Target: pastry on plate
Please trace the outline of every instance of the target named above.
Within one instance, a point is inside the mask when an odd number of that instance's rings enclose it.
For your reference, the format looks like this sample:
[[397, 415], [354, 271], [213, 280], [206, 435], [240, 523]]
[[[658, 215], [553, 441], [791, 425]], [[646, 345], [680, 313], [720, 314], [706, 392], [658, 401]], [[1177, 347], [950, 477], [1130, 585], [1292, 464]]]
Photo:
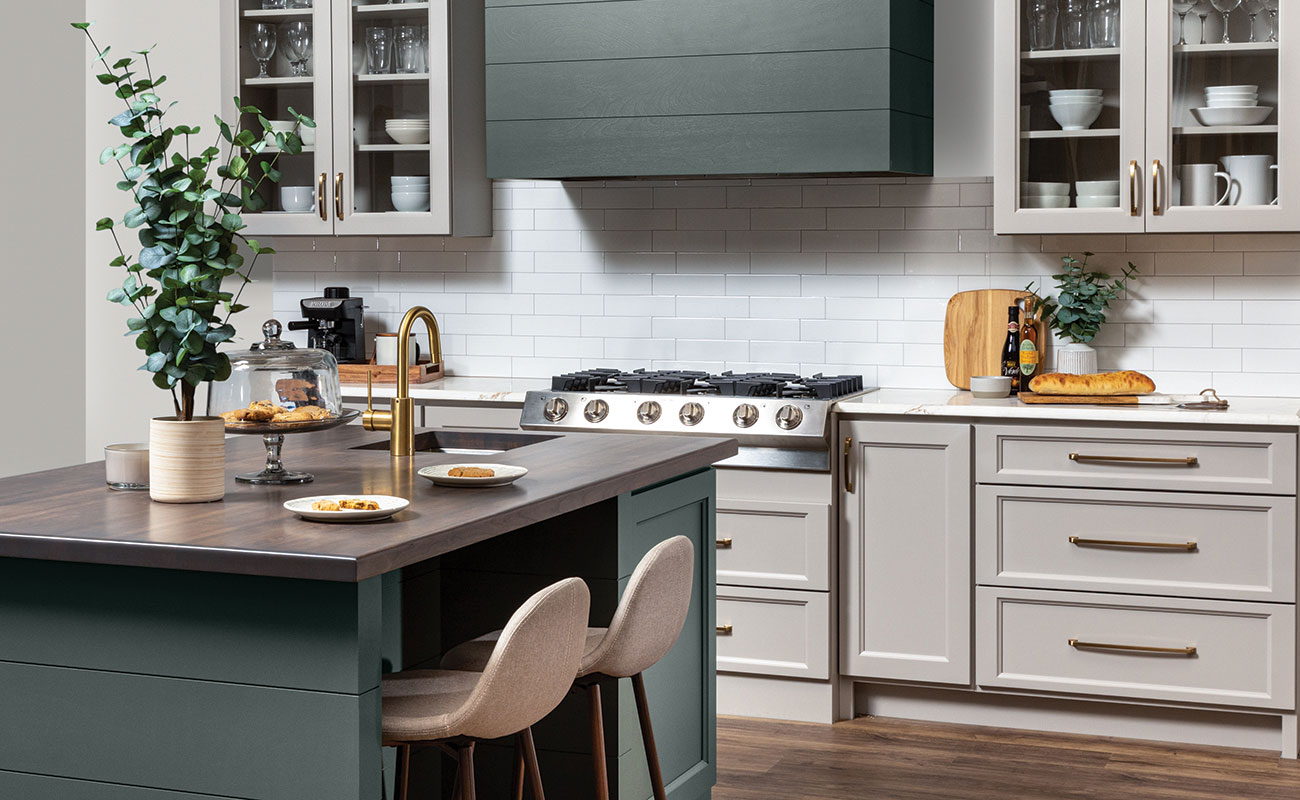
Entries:
[[330, 500], [319, 500], [313, 502], [311, 508], [316, 511], [340, 511], [340, 504], [338, 501]]
[[450, 468], [447, 474], [451, 477], [482, 478], [487, 478], [494, 477], [496, 473], [494, 469], [468, 466]]

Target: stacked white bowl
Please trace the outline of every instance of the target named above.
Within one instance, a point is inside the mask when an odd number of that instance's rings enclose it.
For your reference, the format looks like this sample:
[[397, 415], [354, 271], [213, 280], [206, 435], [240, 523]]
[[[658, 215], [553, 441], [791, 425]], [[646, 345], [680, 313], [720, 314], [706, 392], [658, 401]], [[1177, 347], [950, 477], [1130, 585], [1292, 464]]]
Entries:
[[1063, 130], [1087, 130], [1100, 116], [1104, 99], [1102, 89], [1070, 89], [1049, 91], [1050, 110], [1054, 119], [1060, 124]]
[[1205, 91], [1207, 106], [1212, 108], [1223, 107], [1237, 108], [1244, 107], [1253, 107], [1258, 105], [1258, 85], [1232, 85], [1230, 86], [1215, 86], [1207, 87]]
[[1207, 87], [1205, 91], [1207, 107], [1190, 110], [1198, 122], [1206, 126], [1245, 125], [1255, 125], [1264, 122], [1272, 112], [1272, 108], [1259, 106], [1258, 85], [1227, 85]]
[[429, 143], [430, 139], [430, 124], [428, 119], [391, 119], [385, 122], [385, 131], [396, 143], [412, 145]]
[[1070, 183], [1041, 182], [1021, 182], [1021, 207], [1027, 209], [1053, 209], [1070, 207]]
[[1076, 208], [1115, 208], [1119, 206], [1120, 196], [1120, 182], [1116, 180], [1103, 180], [1101, 181], [1079, 181], [1075, 182], [1076, 192]]
[[430, 210], [430, 185], [428, 176], [391, 176], [392, 190], [391, 196], [393, 205], [397, 211], [408, 212], [420, 212]]

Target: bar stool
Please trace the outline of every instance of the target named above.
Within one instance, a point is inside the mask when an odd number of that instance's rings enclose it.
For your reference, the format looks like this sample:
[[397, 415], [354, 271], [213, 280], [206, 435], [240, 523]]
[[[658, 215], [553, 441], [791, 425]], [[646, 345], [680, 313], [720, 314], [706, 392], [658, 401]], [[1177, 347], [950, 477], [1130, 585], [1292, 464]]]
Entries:
[[382, 744], [397, 747], [396, 800], [406, 800], [411, 748], [418, 745], [436, 746], [457, 760], [456, 796], [460, 800], [475, 800], [474, 745], [479, 741], [515, 735], [515, 783], [521, 795], [525, 770], [529, 776], [535, 800], [545, 800], [530, 727], [551, 712], [562, 701], [582, 660], [591, 594], [582, 580], [570, 577], [536, 593], [514, 613], [478, 671], [410, 670], [385, 676], [382, 682]]
[[[598, 681], [603, 678], [631, 678], [655, 800], [667, 800], [652, 728], [642, 673], [663, 658], [675, 643], [683, 627], [689, 607], [694, 575], [694, 549], [688, 537], [676, 536], [653, 547], [636, 567], [609, 627], [587, 629], [586, 650], [572, 685], [588, 694], [597, 798], [609, 800], [600, 687]], [[495, 644], [504, 634], [493, 632], [453, 648], [441, 660], [443, 670], [480, 670], [489, 665]]]

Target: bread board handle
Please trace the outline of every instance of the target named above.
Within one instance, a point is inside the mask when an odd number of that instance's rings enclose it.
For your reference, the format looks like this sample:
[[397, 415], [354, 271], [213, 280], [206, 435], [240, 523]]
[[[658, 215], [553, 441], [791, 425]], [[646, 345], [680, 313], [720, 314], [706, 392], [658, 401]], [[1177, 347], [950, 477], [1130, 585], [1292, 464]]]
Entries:
[[1103, 455], [1089, 455], [1072, 452], [1068, 456], [1071, 461], [1082, 463], [1102, 463], [1111, 462], [1179, 465], [1191, 467], [1199, 464], [1197, 456], [1178, 457], [1113, 456]]

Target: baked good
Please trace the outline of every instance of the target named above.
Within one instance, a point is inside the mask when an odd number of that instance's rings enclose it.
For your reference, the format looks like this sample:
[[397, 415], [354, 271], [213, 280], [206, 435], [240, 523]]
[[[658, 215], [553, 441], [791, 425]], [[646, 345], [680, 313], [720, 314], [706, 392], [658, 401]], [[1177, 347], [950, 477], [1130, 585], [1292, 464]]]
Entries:
[[272, 418], [272, 422], [292, 422], [309, 421], [327, 418], [331, 415], [328, 410], [317, 406], [301, 406], [292, 410], [282, 410]]
[[329, 500], [319, 500], [312, 503], [312, 510], [319, 511], [336, 511], [340, 510], [340, 502]]
[[448, 475], [452, 477], [487, 478], [495, 476], [495, 471], [489, 468], [473, 467], [455, 467], [449, 470]]
[[221, 413], [220, 415], [227, 423], [240, 422], [262, 422], [271, 421], [279, 414], [286, 413], [287, 409], [282, 408], [266, 401], [253, 401], [248, 407]]
[[1090, 374], [1045, 373], [1034, 377], [1029, 383], [1029, 390], [1035, 393], [1046, 395], [1095, 396], [1143, 395], [1153, 393], [1156, 388], [1154, 381], [1142, 373], [1130, 370], [1124, 371]]
[[379, 506], [378, 502], [370, 500], [354, 499], [345, 499], [338, 502], [339, 510], [378, 510]]

